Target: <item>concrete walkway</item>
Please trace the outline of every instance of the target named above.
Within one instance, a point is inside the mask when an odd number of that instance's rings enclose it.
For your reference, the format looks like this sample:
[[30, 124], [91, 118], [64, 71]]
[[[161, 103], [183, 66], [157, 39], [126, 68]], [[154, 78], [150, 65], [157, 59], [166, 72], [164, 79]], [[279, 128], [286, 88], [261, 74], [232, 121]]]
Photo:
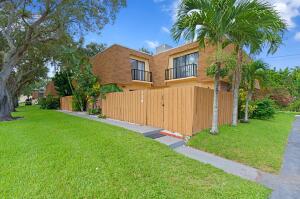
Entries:
[[240, 163], [223, 158], [210, 153], [204, 152], [194, 148], [186, 146], [182, 146], [177, 148], [176, 147], [175, 151], [188, 157], [199, 161], [202, 162], [209, 164], [226, 172], [240, 177], [251, 181], [257, 182], [264, 185], [269, 188], [274, 189], [277, 185], [278, 181], [278, 177], [274, 175], [270, 174]]
[[60, 111], [68, 114], [106, 123], [109, 124], [125, 128], [129, 130], [137, 132], [168, 146], [177, 152], [192, 159], [209, 164], [226, 172], [248, 180], [256, 182], [274, 190], [270, 199], [300, 199], [300, 126], [300, 117], [297, 117], [291, 134], [289, 140], [285, 156], [282, 170], [279, 176], [267, 173], [243, 164], [220, 157], [200, 150], [185, 146], [185, 142], [181, 139], [159, 134], [162, 129], [135, 124], [111, 119], [100, 119], [95, 116], [91, 116], [85, 113], [79, 112], [74, 112]]
[[163, 129], [159, 128], [158, 128], [146, 126], [134, 124], [122, 121], [110, 119], [109, 118], [105, 119], [98, 118], [97, 116], [93, 115], [89, 115], [85, 112], [73, 112], [61, 110], [57, 110], [60, 112], [66, 113], [67, 114], [84, 118], [92, 120], [101, 122], [112, 125], [121, 127], [129, 130], [143, 134], [145, 136], [146, 136], [153, 134], [158, 133]]
[[271, 199], [299, 199], [300, 197], [300, 116], [296, 116], [296, 120], [295, 121], [290, 135], [288, 141], [287, 147], [285, 153], [283, 164], [280, 175], [279, 174], [280, 182], [278, 186], [277, 186], [272, 194]]

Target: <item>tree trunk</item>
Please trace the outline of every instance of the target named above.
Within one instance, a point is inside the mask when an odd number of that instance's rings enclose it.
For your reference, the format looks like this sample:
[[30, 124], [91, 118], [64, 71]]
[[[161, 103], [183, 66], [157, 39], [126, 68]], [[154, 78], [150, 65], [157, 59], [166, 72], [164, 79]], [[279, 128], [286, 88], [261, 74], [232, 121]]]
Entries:
[[244, 122], [249, 122], [249, 103], [252, 98], [252, 91], [248, 91], [246, 98], [245, 109], [245, 113]]
[[16, 112], [16, 108], [18, 107], [18, 97], [15, 93], [12, 97], [12, 112]]
[[213, 134], [218, 134], [219, 130], [218, 129], [218, 115], [219, 105], [218, 101], [219, 95], [219, 89], [220, 71], [220, 63], [217, 63], [217, 70], [214, 79], [214, 91], [213, 108], [213, 112], [212, 127], [210, 133]]
[[241, 77], [241, 68], [243, 57], [243, 52], [241, 48], [238, 49], [237, 58], [237, 65], [234, 71], [233, 80], [233, 104], [232, 121], [232, 126], [237, 126], [238, 122], [238, 108], [239, 92]]
[[11, 102], [11, 98], [7, 89], [6, 82], [1, 79], [0, 80], [0, 121], [7, 121], [12, 120], [11, 111], [11, 107], [12, 103]]

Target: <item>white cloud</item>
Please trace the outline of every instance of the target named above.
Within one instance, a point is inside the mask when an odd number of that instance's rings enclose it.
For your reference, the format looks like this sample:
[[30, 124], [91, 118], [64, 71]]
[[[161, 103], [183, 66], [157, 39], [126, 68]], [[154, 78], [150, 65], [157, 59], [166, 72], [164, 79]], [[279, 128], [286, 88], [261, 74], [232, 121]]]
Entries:
[[168, 4], [166, 3], [161, 6], [161, 10], [164, 12], [168, 13], [172, 19], [173, 23], [174, 22], [176, 21], [176, 17], [179, 4], [180, 4], [181, 0], [172, 0], [174, 1], [170, 4]]
[[[280, 14], [283, 20], [284, 19], [288, 25], [289, 28], [293, 28], [296, 27], [296, 23], [295, 23], [294, 19], [299, 16], [300, 18], [300, 0], [267, 0], [270, 4], [274, 6], [274, 7]], [[166, 5], [161, 9], [171, 14], [172, 20], [174, 23], [176, 20], [176, 16], [178, 8], [178, 7], [180, 4], [181, 0], [174, 0], [172, 4], [167, 6]]]
[[296, 27], [294, 20], [295, 17], [300, 16], [300, 0], [268, 0], [275, 8], [280, 14], [283, 20], [284, 19], [288, 25], [289, 28], [293, 28]]
[[161, 31], [169, 34], [170, 32], [170, 31], [167, 27], [163, 26], [162, 28], [161, 26]]
[[148, 46], [149, 48], [154, 49], [160, 45], [161, 44], [157, 41], [152, 41], [146, 40], [145, 42]]
[[294, 37], [295, 40], [300, 41], [300, 32], [297, 32]]
[[181, 0], [175, 0], [171, 6], [172, 12], [171, 11], [172, 17], [172, 21], [175, 22], [176, 20], [177, 13], [179, 6], [181, 2]]

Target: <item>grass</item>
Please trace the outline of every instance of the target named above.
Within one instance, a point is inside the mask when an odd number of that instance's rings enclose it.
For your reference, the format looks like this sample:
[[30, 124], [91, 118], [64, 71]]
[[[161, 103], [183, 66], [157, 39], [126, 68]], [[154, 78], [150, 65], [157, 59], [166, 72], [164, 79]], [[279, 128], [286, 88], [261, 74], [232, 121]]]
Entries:
[[176, 153], [164, 145], [124, 129], [97, 122], [66, 115], [55, 111], [40, 110], [36, 107], [23, 107], [14, 115], [25, 117], [21, 120], [0, 123], [0, 194], [2, 198], [173, 198], [201, 198], [205, 199], [216, 198], [267, 198], [271, 191], [262, 186], [225, 173], [220, 170], [187, 158]]
[[233, 160], [249, 165], [267, 172], [278, 173], [281, 167], [284, 151], [289, 133], [294, 119], [294, 113], [278, 112], [273, 119], [267, 120], [251, 120], [251, 122], [247, 124], [240, 123], [237, 127], [223, 126], [220, 129], [220, 134], [216, 136], [210, 135], [208, 129], [198, 134], [191, 139], [188, 144], [193, 147]]

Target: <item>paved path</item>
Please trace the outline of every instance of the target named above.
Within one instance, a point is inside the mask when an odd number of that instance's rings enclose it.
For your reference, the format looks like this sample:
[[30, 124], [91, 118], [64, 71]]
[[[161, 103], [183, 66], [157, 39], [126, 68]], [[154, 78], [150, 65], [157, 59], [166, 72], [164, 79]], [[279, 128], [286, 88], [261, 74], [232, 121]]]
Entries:
[[240, 177], [248, 180], [257, 182], [266, 186], [272, 189], [276, 187], [278, 181], [277, 180], [277, 176], [270, 174], [240, 163], [223, 158], [210, 153], [204, 152], [194, 148], [186, 146], [183, 146], [176, 148], [175, 151], [188, 157], [214, 166], [215, 167], [220, 169], [226, 172]]
[[285, 153], [284, 160], [281, 172], [279, 176], [280, 180], [280, 184], [277, 186], [272, 194], [271, 199], [300, 199], [300, 116], [296, 116], [296, 119], [293, 126], [292, 131], [289, 137], [287, 147]]
[[239, 163], [205, 152], [186, 146], [184, 140], [168, 136], [164, 136], [158, 133], [162, 130], [157, 128], [139, 125], [111, 119], [100, 119], [95, 116], [91, 116], [81, 112], [74, 112], [60, 111], [68, 114], [102, 122], [121, 127], [140, 133], [147, 137], [151, 138], [172, 148], [177, 152], [195, 160], [209, 164], [226, 172], [248, 180], [257, 182], [274, 190], [270, 199], [300, 199], [300, 117], [297, 117], [292, 131], [290, 135], [284, 159], [283, 167], [280, 175], [279, 176], [267, 173], [243, 164]]
[[85, 112], [74, 112], [59, 110], [57, 111], [62, 112], [67, 114], [84, 118], [96, 121], [98, 121], [112, 125], [121, 127], [129, 130], [143, 134], [146, 136], [155, 133], [160, 132], [161, 128], [158, 128], [141, 125], [135, 124], [130, 123], [122, 121], [110, 119], [109, 118], [105, 119], [101, 119], [96, 116], [92, 115], [89, 115]]

